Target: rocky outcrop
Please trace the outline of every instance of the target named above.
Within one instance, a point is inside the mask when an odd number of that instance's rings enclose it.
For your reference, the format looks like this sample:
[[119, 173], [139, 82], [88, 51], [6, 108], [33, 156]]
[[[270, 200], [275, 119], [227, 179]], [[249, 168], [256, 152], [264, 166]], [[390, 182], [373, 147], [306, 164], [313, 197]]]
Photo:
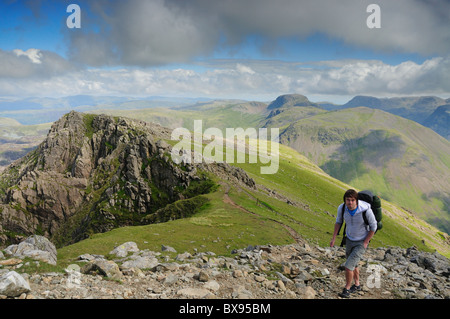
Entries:
[[57, 251], [55, 246], [46, 238], [42, 236], [34, 235], [25, 240], [18, 244], [14, 244], [9, 246], [5, 249], [5, 253], [8, 255], [19, 258], [23, 258], [28, 257], [37, 260], [45, 262], [49, 264], [56, 265], [57, 263]]
[[[30, 234], [40, 234], [49, 238], [59, 246], [74, 242], [85, 238], [91, 233], [108, 231], [116, 227], [180, 218], [182, 214], [174, 214], [168, 217], [160, 216], [163, 208], [172, 203], [189, 199], [208, 192], [214, 189], [214, 183], [208, 178], [208, 172], [213, 174], [217, 171], [240, 183], [254, 187], [254, 181], [243, 171], [224, 164], [218, 165], [194, 164], [175, 164], [171, 159], [171, 146], [164, 140], [170, 140], [171, 131], [158, 125], [125, 118], [102, 115], [94, 115], [71, 112], [53, 124], [44, 142], [35, 150], [9, 166], [0, 177], [0, 243], [17, 243]], [[192, 203], [201, 205], [205, 202], [193, 200], [188, 205], [194, 214], [198, 206], [191, 207]], [[158, 215], [156, 219], [150, 216], [158, 211]]]

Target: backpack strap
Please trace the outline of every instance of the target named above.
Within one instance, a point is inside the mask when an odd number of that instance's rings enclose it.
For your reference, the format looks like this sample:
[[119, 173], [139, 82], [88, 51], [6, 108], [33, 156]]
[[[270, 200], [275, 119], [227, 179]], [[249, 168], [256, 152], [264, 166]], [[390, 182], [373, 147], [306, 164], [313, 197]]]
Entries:
[[369, 223], [366, 215], [367, 211], [368, 210], [366, 210], [362, 212], [362, 216], [365, 224], [368, 225], [369, 225]]
[[342, 219], [343, 223], [342, 223], [339, 229], [338, 234], [339, 235], [341, 229], [343, 224], [344, 224], [343, 237], [341, 242], [340, 247], [343, 247], [346, 243], [346, 224], [344, 218], [345, 206], [345, 202], [342, 206], [341, 215], [342, 215]]
[[343, 237], [341, 242], [340, 247], [341, 247], [345, 246], [346, 242], [346, 237], [347, 239], [346, 234], [346, 225], [344, 225]]
[[[341, 225], [338, 231], [337, 235], [339, 235], [343, 224], [345, 223], [344, 218], [345, 206], [345, 202], [342, 206], [341, 213], [343, 223]], [[344, 234], [345, 232], [345, 224], [344, 226]]]
[[[363, 216], [362, 214], [365, 223], [368, 227], [369, 225], [369, 224], [366, 214], [367, 210], [362, 212]], [[375, 234], [378, 230], [378, 224], [379, 224], [377, 221], [377, 228], [375, 232]]]

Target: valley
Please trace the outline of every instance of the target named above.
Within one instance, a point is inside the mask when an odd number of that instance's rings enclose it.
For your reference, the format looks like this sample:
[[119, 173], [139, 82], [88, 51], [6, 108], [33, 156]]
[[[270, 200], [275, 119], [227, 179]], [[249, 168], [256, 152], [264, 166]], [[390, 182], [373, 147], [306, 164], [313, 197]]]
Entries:
[[[181, 105], [170, 107], [143, 107], [125, 110], [96, 108], [89, 110], [91, 114], [108, 114], [115, 117], [122, 116], [160, 124], [170, 130], [181, 126], [193, 131], [195, 119], [202, 119], [203, 128], [217, 128], [224, 131], [228, 127], [280, 128], [280, 162], [277, 174], [260, 175], [261, 163], [234, 163], [233, 166], [243, 169], [261, 188], [257, 192], [243, 188], [227, 188], [227, 196], [240, 206], [260, 215], [269, 229], [278, 228], [287, 235], [271, 239], [280, 244], [293, 241], [286, 228], [316, 243], [326, 245], [336, 209], [346, 188], [370, 189], [378, 193], [386, 203], [386, 217], [394, 220], [393, 228], [407, 231], [390, 233], [385, 239], [383, 234], [374, 240], [379, 245], [407, 245], [412, 242], [425, 249], [433, 247], [445, 253], [448, 237], [448, 193], [449, 142], [432, 131], [413, 122], [380, 110], [363, 107], [328, 111], [299, 94], [280, 97], [272, 103], [240, 101], [202, 101], [192, 105]], [[24, 125], [8, 120], [3, 123], [6, 133], [9, 127], [21, 128], [21, 140], [30, 136], [45, 138], [44, 132], [52, 123], [34, 126]], [[214, 225], [223, 224], [221, 214], [217, 223], [210, 217], [201, 218], [197, 212], [193, 220], [198, 224]], [[208, 202], [200, 211], [211, 211], [214, 200]], [[169, 133], [164, 141], [172, 148], [177, 141], [170, 141]], [[218, 208], [220, 212], [239, 209], [234, 206], [226, 208]], [[104, 142], [105, 150], [114, 147], [110, 142]], [[272, 233], [255, 230], [252, 235]], [[215, 193], [202, 195], [207, 197], [220, 192], [221, 186]], [[241, 246], [248, 244], [248, 240], [237, 243]], [[37, 146], [40, 139], [36, 138], [33, 147]], [[183, 218], [177, 222], [184, 225]], [[209, 145], [205, 140], [203, 147]], [[216, 181], [220, 186], [224, 182]], [[230, 227], [225, 227], [226, 233]]]
[[[335, 211], [342, 199], [342, 194], [350, 186], [330, 176], [308, 159], [292, 148], [280, 144], [279, 169], [276, 174], [266, 175], [260, 173], [261, 163], [203, 164], [176, 167], [163, 157], [177, 141], [170, 141], [170, 130], [154, 124], [119, 117], [99, 116], [72, 112], [54, 124], [47, 140], [32, 153], [3, 174], [3, 206], [2, 210], [3, 238], [17, 239], [37, 231], [50, 237], [61, 247], [83, 246], [91, 242], [88, 238], [103, 237], [104, 243], [95, 247], [109, 247], [118, 241], [144, 236], [150, 250], [164, 241], [181, 250], [188, 250], [193, 242], [203, 242], [202, 248], [224, 254], [231, 249], [253, 244], [272, 244], [281, 245], [293, 243], [300, 237], [308, 242], [323, 246], [328, 244], [335, 219]], [[384, 228], [373, 240], [373, 247], [399, 246], [406, 247], [413, 245], [423, 250], [436, 250], [445, 255], [449, 254], [448, 236], [409, 212], [390, 202], [383, 200]], [[147, 166], [140, 154], [147, 153], [149, 159], [156, 153], [161, 159]], [[8, 215], [19, 215], [32, 211], [33, 218], [17, 219], [13, 224]], [[59, 187], [53, 181], [65, 186], [52, 195], [42, 190]], [[148, 128], [154, 135], [141, 135]], [[86, 146], [90, 143], [96, 147], [91, 151]], [[116, 152], [123, 153], [126, 157], [117, 157]], [[194, 180], [208, 182], [203, 186]], [[62, 206], [59, 214], [53, 208]], [[140, 139], [147, 136], [149, 142]], [[192, 216], [187, 207], [192, 207]], [[61, 159], [67, 164], [61, 165]]]
[[[58, 103], [85, 112], [129, 117], [156, 123], [172, 129], [181, 128], [194, 131], [195, 120], [201, 120], [203, 129], [213, 128], [226, 133], [226, 128], [261, 129], [279, 128], [280, 142], [295, 149], [332, 176], [360, 189], [370, 189], [444, 231], [448, 233], [450, 225], [450, 187], [449, 183], [450, 151], [449, 140], [445, 139], [446, 129], [450, 127], [444, 99], [433, 97], [401, 98], [380, 99], [372, 97], [357, 96], [344, 105], [311, 102], [301, 94], [282, 95], [271, 102], [253, 102], [237, 100], [171, 99], [156, 98], [143, 100], [132, 100], [124, 98], [79, 96], [49, 101], [32, 100], [37, 105], [45, 103], [53, 108]], [[3, 167], [32, 149], [42, 141], [51, 123], [23, 125], [13, 119], [5, 118], [1, 124], [3, 128], [0, 156]], [[25, 110], [27, 104], [23, 101], [19, 110], [12, 114], [4, 114], [20, 120], [26, 113], [28, 124], [34, 113], [42, 123], [46, 117], [42, 115], [43, 110]], [[442, 136], [412, 120], [421, 119], [442, 134]]]

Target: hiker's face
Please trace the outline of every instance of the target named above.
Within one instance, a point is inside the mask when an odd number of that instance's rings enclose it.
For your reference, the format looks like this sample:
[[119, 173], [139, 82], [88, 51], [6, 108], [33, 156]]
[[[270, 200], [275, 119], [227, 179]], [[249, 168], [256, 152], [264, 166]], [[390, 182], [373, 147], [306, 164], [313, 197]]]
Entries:
[[352, 210], [356, 209], [357, 205], [357, 200], [355, 198], [351, 197], [346, 197], [345, 200], [345, 204], [348, 208], [348, 209]]

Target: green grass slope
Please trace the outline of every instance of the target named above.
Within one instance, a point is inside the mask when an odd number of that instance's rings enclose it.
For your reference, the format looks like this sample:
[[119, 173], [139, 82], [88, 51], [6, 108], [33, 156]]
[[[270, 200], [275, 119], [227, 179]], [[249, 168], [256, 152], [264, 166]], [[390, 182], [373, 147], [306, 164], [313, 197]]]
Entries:
[[[389, 202], [396, 202], [401, 192], [395, 191], [386, 182], [405, 183], [403, 178], [378, 173], [369, 175], [366, 168], [355, 165], [358, 176], [367, 180], [342, 177], [346, 184], [330, 176], [314, 163], [321, 165], [336, 157], [327, 157], [337, 154], [344, 141], [348, 140], [357, 145], [355, 154], [364, 153], [361, 149], [369, 144], [374, 154], [379, 154], [372, 160], [381, 163], [387, 162], [387, 156], [396, 157], [396, 140], [400, 140], [406, 145], [401, 149], [407, 156], [397, 156], [398, 161], [405, 161], [405, 168], [420, 167], [420, 156], [427, 156], [426, 163], [431, 157], [433, 166], [441, 167], [438, 179], [448, 173], [450, 159], [445, 146], [436, 158], [434, 151], [427, 151], [426, 147], [436, 148], [434, 137], [417, 129], [415, 123], [365, 108], [335, 112], [322, 112], [318, 114], [303, 114], [304, 109], [298, 108], [300, 121], [293, 124], [290, 129], [300, 126], [299, 136], [292, 135], [282, 141], [293, 148], [280, 145], [280, 165], [277, 174], [260, 175], [261, 163], [251, 164], [247, 163], [233, 164], [244, 169], [261, 186], [259, 190], [249, 190], [216, 178], [219, 186], [215, 192], [204, 195], [210, 199], [194, 216], [158, 224], [118, 228], [106, 233], [92, 235], [90, 238], [58, 250], [59, 264], [69, 264], [82, 253], [106, 254], [116, 246], [127, 241], [135, 241], [141, 249], [160, 250], [162, 244], [173, 246], [179, 251], [213, 251], [227, 256], [232, 249], [261, 244], [282, 244], [293, 243], [298, 235], [313, 244], [328, 246], [332, 233], [337, 207], [342, 201], [342, 195], [347, 188], [372, 189], [381, 194], [384, 208], [383, 229], [373, 238], [371, 246], [393, 246], [410, 247], [414, 245], [424, 250], [436, 250], [449, 257], [450, 253], [448, 236], [399, 206]], [[99, 111], [99, 112], [157, 122], [164, 126], [193, 128], [193, 119], [203, 119], [203, 128], [216, 127], [222, 130], [227, 127], [259, 127], [267, 115], [264, 111], [266, 105], [255, 103], [223, 102], [206, 104], [192, 109], [157, 109]], [[391, 141], [391, 153], [377, 150], [374, 146], [378, 140]], [[416, 200], [422, 204], [423, 199], [420, 191], [401, 195], [409, 202]], [[431, 202], [442, 209], [443, 201], [434, 197]], [[273, 127], [287, 120], [285, 113]], [[408, 131], [400, 133], [397, 128], [405, 125]], [[310, 131], [316, 132], [314, 136], [321, 142], [312, 141]], [[372, 130], [376, 132], [365, 138], [364, 132]], [[412, 146], [408, 141], [417, 139], [421, 142]], [[425, 167], [420, 174], [430, 175]], [[330, 113], [336, 122], [330, 125]], [[368, 127], [374, 120], [378, 126]], [[359, 121], [366, 125], [355, 125]]]
[[122, 110], [104, 109], [95, 110], [90, 113], [105, 114], [116, 116], [123, 116], [138, 119], [149, 122], [154, 122], [166, 127], [173, 128], [183, 127], [193, 131], [195, 120], [202, 120], [203, 129], [214, 127], [222, 130], [229, 127], [234, 128], [240, 127], [244, 128], [253, 127], [258, 128], [259, 122], [265, 118], [264, 112], [268, 106], [264, 103], [256, 102], [228, 101], [215, 101], [184, 108], [155, 108]]
[[357, 188], [369, 188], [378, 193], [384, 198], [400, 205], [448, 233], [450, 229], [450, 142], [429, 129], [415, 122], [378, 110], [361, 107], [324, 113], [297, 121], [288, 126], [281, 134], [281, 142], [292, 147], [302, 153], [332, 176]]
[[[280, 144], [280, 156], [279, 169], [276, 174], [260, 175], [260, 167], [267, 164], [248, 162], [235, 165], [244, 169], [260, 186], [258, 190], [247, 189], [216, 177], [214, 181], [220, 185], [216, 191], [205, 195], [209, 200], [196, 214], [190, 217], [157, 224], [118, 228], [106, 233], [94, 234], [89, 238], [58, 250], [59, 263], [63, 265], [71, 263], [78, 256], [84, 253], [99, 254], [106, 254], [116, 246], [127, 241], [135, 241], [141, 249], [160, 251], [162, 245], [170, 245], [179, 252], [210, 251], [223, 255], [229, 255], [233, 249], [254, 245], [272, 244], [277, 245], [293, 243], [298, 236], [311, 243], [328, 247], [334, 225], [337, 206], [341, 203], [343, 193], [349, 186], [331, 177], [293, 149]], [[384, 215], [384, 228], [376, 234], [372, 242], [371, 247], [394, 245], [404, 247], [416, 246], [421, 249], [430, 251], [436, 249], [446, 256], [450, 256], [447, 236], [431, 226], [392, 204], [383, 201]]]

